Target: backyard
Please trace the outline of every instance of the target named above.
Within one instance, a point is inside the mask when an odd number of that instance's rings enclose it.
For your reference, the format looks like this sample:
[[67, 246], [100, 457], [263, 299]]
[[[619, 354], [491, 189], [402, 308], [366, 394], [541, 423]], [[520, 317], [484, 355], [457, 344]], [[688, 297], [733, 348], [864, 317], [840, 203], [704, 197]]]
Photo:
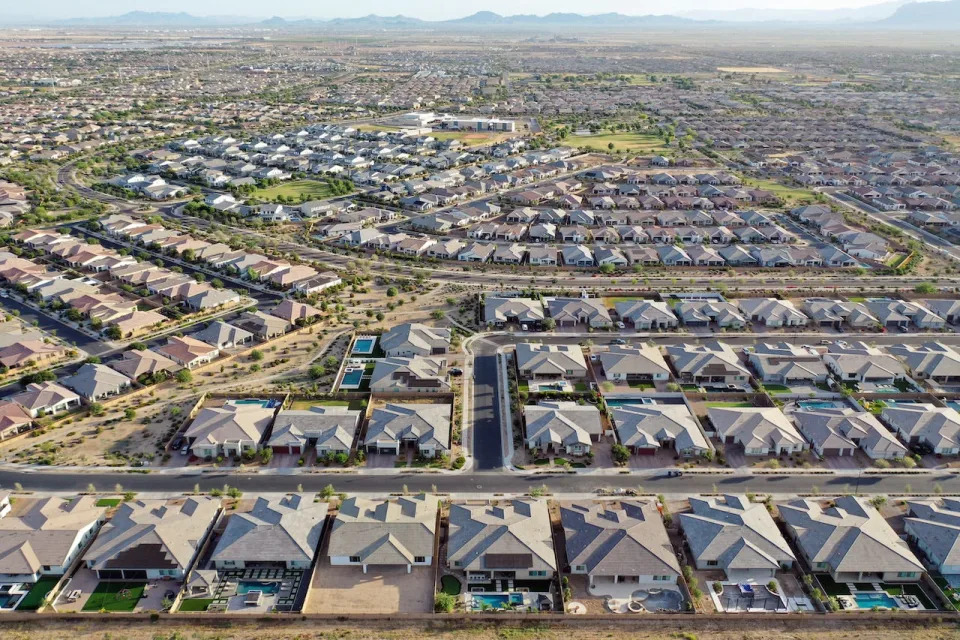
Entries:
[[27, 594], [20, 602], [16, 610], [23, 611], [34, 611], [40, 608], [43, 603], [45, 598], [57, 583], [60, 578], [53, 576], [41, 577], [33, 586]]
[[99, 583], [83, 607], [83, 611], [100, 611], [133, 612], [140, 600], [146, 585], [142, 582], [108, 582], [104, 581]]

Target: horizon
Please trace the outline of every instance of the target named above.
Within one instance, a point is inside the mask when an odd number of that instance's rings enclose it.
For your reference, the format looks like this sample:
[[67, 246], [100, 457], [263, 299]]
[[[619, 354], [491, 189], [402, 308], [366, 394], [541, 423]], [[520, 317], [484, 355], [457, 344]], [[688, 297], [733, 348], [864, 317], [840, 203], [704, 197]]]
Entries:
[[381, 0], [360, 0], [351, 4], [350, 8], [338, 7], [332, 11], [316, 12], [307, 0], [289, 0], [271, 5], [272, 11], [262, 13], [262, 4], [246, 0], [207, 0], [201, 3], [172, 0], [161, 8], [152, 3], [117, 0], [89, 0], [78, 2], [67, 0], [47, 0], [31, 4], [31, 11], [5, 15], [6, 20], [31, 19], [50, 21], [113, 17], [135, 12], [162, 14], [184, 13], [197, 18], [237, 18], [247, 20], [263, 20], [276, 17], [292, 20], [324, 20], [359, 18], [374, 15], [387, 17], [402, 16], [428, 21], [440, 21], [464, 18], [479, 12], [491, 12], [506, 17], [526, 15], [544, 16], [556, 13], [566, 13], [593, 16], [614, 13], [631, 16], [661, 15], [691, 18], [699, 13], [710, 14], [756, 11], [761, 14], [831, 14], [839, 12], [888, 7], [892, 14], [896, 5], [908, 2], [864, 0], [852, 0], [839, 6], [827, 0], [676, 0], [666, 12], [664, 6], [651, 0], [628, 2], [621, 0], [602, 0], [592, 3], [590, 12], [585, 14], [580, 3], [564, 0], [529, 0], [519, 3], [502, 0], [490, 0], [484, 6], [465, 13], [456, 10], [455, 5], [434, 0], [405, 0], [401, 6]]

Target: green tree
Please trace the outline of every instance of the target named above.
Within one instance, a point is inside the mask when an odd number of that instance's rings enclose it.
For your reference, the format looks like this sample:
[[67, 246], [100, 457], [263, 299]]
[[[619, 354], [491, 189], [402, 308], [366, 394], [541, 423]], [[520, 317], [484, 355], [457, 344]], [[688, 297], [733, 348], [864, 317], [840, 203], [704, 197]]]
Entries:
[[187, 369], [182, 369], [177, 372], [175, 377], [178, 383], [185, 384], [190, 382], [194, 379], [191, 371]]

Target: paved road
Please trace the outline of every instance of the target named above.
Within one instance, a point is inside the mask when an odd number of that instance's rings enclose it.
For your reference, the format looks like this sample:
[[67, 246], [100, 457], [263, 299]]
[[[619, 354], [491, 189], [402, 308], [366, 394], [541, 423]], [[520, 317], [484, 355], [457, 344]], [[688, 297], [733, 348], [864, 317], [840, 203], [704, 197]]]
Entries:
[[56, 336], [69, 343], [75, 344], [79, 348], [91, 355], [97, 355], [112, 350], [110, 346], [88, 335], [65, 323], [38, 312], [30, 307], [10, 297], [0, 298], [0, 306], [10, 310], [15, 310], [19, 312], [20, 318], [30, 323], [36, 322], [38, 327], [48, 332], [55, 332]]
[[202, 492], [229, 484], [248, 493], [294, 492], [300, 484], [305, 491], [318, 491], [330, 483], [338, 492], [379, 494], [399, 491], [404, 484], [410, 492], [437, 490], [446, 493], [468, 494], [523, 493], [544, 486], [553, 494], [581, 494], [620, 488], [667, 494], [694, 494], [715, 492], [748, 492], [793, 495], [804, 493], [841, 494], [855, 492], [863, 494], [928, 493], [960, 494], [960, 475], [943, 472], [905, 475], [803, 475], [799, 474], [747, 475], [688, 474], [679, 478], [668, 478], [660, 472], [656, 475], [514, 474], [503, 472], [471, 472], [462, 474], [398, 473], [388, 475], [327, 473], [255, 474], [233, 474], [229, 470], [205, 474], [187, 473], [181, 474], [85, 473], [52, 469], [43, 471], [0, 470], [0, 486], [11, 489], [18, 481], [26, 491], [74, 492], [84, 490], [91, 484], [99, 491], [112, 491], [118, 483], [127, 491], [166, 493], [190, 492], [198, 485]]
[[483, 349], [479, 343], [475, 343], [477, 354], [474, 361], [474, 394], [472, 403], [474, 418], [472, 429], [473, 437], [472, 451], [475, 461], [475, 468], [479, 471], [484, 471], [502, 468], [503, 461], [500, 413], [499, 409], [500, 393], [498, 381], [497, 358], [492, 348]]

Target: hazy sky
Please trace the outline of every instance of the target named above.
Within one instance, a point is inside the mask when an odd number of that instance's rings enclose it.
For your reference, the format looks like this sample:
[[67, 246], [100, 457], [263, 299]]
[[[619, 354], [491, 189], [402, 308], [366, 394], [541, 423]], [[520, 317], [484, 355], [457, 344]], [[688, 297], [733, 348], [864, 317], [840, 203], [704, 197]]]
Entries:
[[780, 9], [829, 9], [864, 6], [876, 3], [881, 0], [673, 0], [668, 3], [657, 0], [531, 0], [483, 0], [471, 3], [446, 0], [352, 0], [348, 2], [334, 2], [330, 0], [274, 0], [268, 3], [257, 0], [103, 0], [36, 0], [24, 3], [5, 0], [3, 12], [47, 18], [115, 15], [134, 10], [155, 11], [185, 11], [195, 15], [211, 15], [309, 17], [322, 19], [338, 17], [355, 17], [373, 13], [384, 15], [402, 14], [427, 19], [445, 19], [461, 17], [479, 10], [489, 10], [504, 14], [566, 12], [589, 13], [619, 12], [632, 15], [676, 13], [700, 9], [717, 10], [747, 8]]

